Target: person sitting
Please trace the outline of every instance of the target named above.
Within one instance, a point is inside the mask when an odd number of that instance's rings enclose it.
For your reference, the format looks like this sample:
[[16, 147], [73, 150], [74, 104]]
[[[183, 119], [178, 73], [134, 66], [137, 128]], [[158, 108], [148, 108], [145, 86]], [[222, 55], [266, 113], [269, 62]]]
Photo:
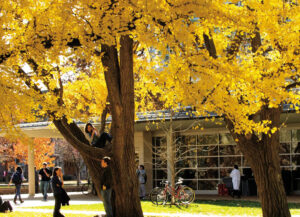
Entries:
[[13, 209], [9, 201], [4, 201], [4, 203], [2, 199], [0, 195], [0, 213], [7, 213], [8, 211], [12, 212]]
[[110, 142], [112, 141], [112, 138], [108, 133], [104, 132], [100, 135], [99, 134], [96, 129], [95, 129], [91, 123], [87, 123], [85, 127], [85, 131], [89, 136], [91, 139], [91, 144], [93, 147], [104, 148], [106, 144], [107, 141]]

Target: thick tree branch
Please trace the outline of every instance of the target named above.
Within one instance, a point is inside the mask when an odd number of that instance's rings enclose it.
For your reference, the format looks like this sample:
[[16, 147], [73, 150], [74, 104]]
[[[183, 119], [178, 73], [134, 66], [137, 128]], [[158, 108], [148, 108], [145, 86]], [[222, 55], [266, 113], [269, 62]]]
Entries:
[[73, 122], [69, 124], [67, 121], [67, 119], [63, 117], [64, 118], [58, 119], [54, 119], [53, 122], [56, 127], [64, 137], [66, 140], [68, 142], [82, 154], [89, 158], [100, 161], [104, 156], [109, 156], [111, 155], [107, 150], [90, 146], [89, 142], [86, 138], [82, 131], [78, 128], [77, 124]]
[[203, 36], [206, 48], [208, 51], [210, 56], [214, 58], [215, 59], [217, 58], [217, 54], [214, 42], [212, 37], [207, 36], [209, 35], [203, 34]]
[[300, 86], [300, 82], [296, 82], [292, 83], [286, 86], [285, 89], [287, 90], [291, 90], [289, 89], [295, 88]]

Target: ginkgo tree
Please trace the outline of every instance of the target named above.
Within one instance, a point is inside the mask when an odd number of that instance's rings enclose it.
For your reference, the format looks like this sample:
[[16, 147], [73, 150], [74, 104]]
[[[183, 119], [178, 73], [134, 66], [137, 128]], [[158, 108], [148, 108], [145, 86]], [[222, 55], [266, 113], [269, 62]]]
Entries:
[[[281, 174], [279, 156], [279, 130], [284, 127], [280, 121], [280, 116], [283, 111], [284, 104], [290, 105], [290, 110], [298, 113], [300, 100], [299, 89], [300, 85], [299, 66], [299, 7], [297, 1], [240, 1], [240, 4], [224, 4], [221, 10], [217, 11], [213, 8], [207, 8], [216, 14], [216, 22], [207, 22], [206, 18], [202, 18], [203, 11], [195, 12], [195, 17], [191, 22], [180, 24], [187, 26], [179, 31], [175, 29], [167, 29], [172, 32], [173, 44], [169, 43], [170, 39], [161, 38], [161, 43], [169, 46], [162, 50], [158, 47], [162, 58], [156, 58], [156, 63], [145, 64], [144, 68], [148, 68], [155, 64], [159, 66], [160, 70], [148, 70], [148, 79], [152, 79], [148, 86], [154, 85], [161, 100], [171, 104], [175, 95], [177, 103], [196, 107], [196, 115], [209, 116], [209, 112], [214, 112], [224, 120], [228, 129], [253, 170], [258, 189], [258, 193], [262, 203], [263, 216], [290, 216]], [[147, 59], [153, 59], [150, 52]], [[168, 57], [166, 61], [160, 61], [164, 57]]]
[[[134, 105], [134, 52], [142, 41], [157, 40], [157, 34], [147, 30], [151, 28], [158, 33], [165, 31], [164, 27], [173, 20], [185, 20], [194, 13], [188, 9], [192, 6], [195, 9], [200, 10], [207, 6], [205, 3], [201, 4], [179, 0], [175, 6], [170, 5], [168, 1], [145, 1], [71, 0], [67, 1], [47, 0], [42, 1], [26, 0], [22, 1], [13, 0], [0, 3], [1, 12], [0, 16], [1, 30], [1, 47], [0, 64], [7, 70], [11, 70], [10, 76], [15, 76], [26, 89], [30, 90], [32, 98], [34, 99], [37, 115], [47, 116], [69, 143], [81, 153], [89, 169], [97, 190], [100, 191], [100, 180], [102, 172], [99, 160], [107, 155], [112, 157], [112, 165], [113, 187], [115, 194], [113, 201], [115, 216], [143, 216], [137, 192], [138, 183], [135, 172], [133, 137], [134, 133], [133, 129], [135, 112]], [[113, 136], [112, 150], [92, 148], [80, 129], [71, 119], [100, 114], [108, 107], [112, 118], [111, 131]], [[77, 58], [91, 62], [89, 74], [76, 70], [76, 65], [67, 65], [69, 58]]]
[[[152, 95], [159, 92], [155, 85], [176, 91], [179, 103], [196, 105], [203, 110], [213, 110], [223, 115], [226, 107], [219, 105], [222, 109], [212, 106], [218, 103], [233, 105], [247, 86], [237, 78], [242, 75], [236, 69], [245, 70], [237, 63], [250, 56], [237, 54], [235, 47], [239, 47], [239, 40], [235, 38], [234, 32], [240, 33], [251, 41], [262, 33], [253, 34], [260, 25], [255, 19], [268, 11], [263, 11], [264, 6], [271, 10], [269, 16], [276, 12], [281, 13], [278, 2], [264, 3], [253, 1], [244, 7], [236, 7], [223, 1], [165, 0], [161, 1], [151, 0], [70, 0], [66, 1], [60, 0], [12, 0], [0, 2], [0, 30], [1, 42], [0, 63], [10, 80], [12, 85], [16, 86], [16, 91], [9, 94], [13, 96], [31, 96], [30, 101], [19, 105], [18, 101], [11, 101], [19, 108], [26, 105], [34, 109], [36, 115], [47, 116], [69, 143], [79, 151], [88, 167], [96, 187], [100, 190], [100, 179], [102, 171], [99, 161], [103, 156], [111, 156], [113, 160], [111, 165], [113, 178], [115, 216], [143, 216], [137, 193], [138, 184], [135, 172], [133, 136], [135, 108], [134, 101], [134, 81], [137, 85], [137, 91], [152, 86]], [[88, 116], [100, 116], [103, 111], [109, 111], [112, 117], [111, 131], [113, 136], [112, 149], [99, 149], [91, 147], [84, 134], [72, 119], [89, 120]], [[239, 115], [239, 102], [236, 107], [226, 116], [229, 124], [238, 134], [240, 143], [244, 134], [251, 135], [251, 130], [246, 131], [234, 123], [246, 123], [243, 115]], [[146, 70], [139, 70], [140, 62], [145, 53], [149, 53], [152, 58]], [[282, 3], [287, 18], [282, 25], [290, 25], [294, 19], [289, 14], [291, 5]], [[76, 64], [70, 64], [74, 58], [89, 63], [89, 70], [83, 70]], [[174, 100], [168, 101], [171, 91], [160, 95], [167, 107], [172, 107]], [[251, 122], [254, 129], [265, 129], [268, 123], [259, 124]], [[289, 216], [285, 198], [281, 200], [285, 216]], [[247, 98], [255, 99], [259, 94], [249, 91]], [[249, 59], [264, 65], [262, 59], [253, 57]], [[273, 202], [270, 207], [280, 216]], [[144, 78], [149, 76], [148, 83], [143, 86]], [[226, 47], [227, 41], [233, 41], [232, 46]], [[152, 46], [159, 55], [153, 56]], [[229, 75], [222, 80], [222, 72]], [[220, 53], [224, 48], [229, 54]], [[247, 107], [254, 114], [255, 108]], [[169, 59], [166, 65], [165, 58], [167, 54]], [[22, 110], [20, 114], [24, 115], [27, 110]], [[261, 36], [268, 39], [268, 33]], [[6, 90], [10, 87], [3, 82]], [[273, 50], [276, 44], [271, 44]], [[230, 59], [233, 55], [239, 57]], [[291, 25], [291, 32], [295, 27]], [[260, 47], [256, 45], [254, 51]], [[247, 48], [243, 52], [247, 55]], [[240, 119], [233, 119], [234, 115]], [[270, 205], [263, 203], [263, 207]], [[292, 41], [292, 35], [288, 41]], [[273, 103], [274, 107], [279, 104]]]

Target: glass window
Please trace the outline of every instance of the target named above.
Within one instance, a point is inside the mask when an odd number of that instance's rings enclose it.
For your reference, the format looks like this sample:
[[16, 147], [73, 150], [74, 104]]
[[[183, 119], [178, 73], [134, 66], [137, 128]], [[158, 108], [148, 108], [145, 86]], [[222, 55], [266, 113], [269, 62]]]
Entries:
[[177, 177], [180, 177], [184, 179], [193, 179], [197, 178], [196, 173], [196, 169], [183, 169], [185, 170], [181, 170], [177, 175]]
[[237, 146], [235, 145], [220, 145], [219, 147], [220, 155], [239, 155], [241, 154]]
[[300, 129], [295, 129], [297, 130], [292, 130], [292, 141], [296, 142], [300, 142]]
[[298, 167], [296, 166], [300, 167], [300, 155], [292, 155], [291, 158], [292, 156], [292, 161], [293, 167]]
[[291, 152], [292, 154], [295, 153], [300, 153], [300, 142], [292, 142], [292, 143], [291, 146], [292, 144], [291, 150], [292, 148]]
[[221, 168], [220, 171], [220, 178], [229, 177], [232, 170], [233, 170], [233, 166], [232, 168]]
[[244, 155], [242, 158], [243, 162], [242, 160], [243, 164], [242, 166], [245, 167], [250, 167], [250, 165], [246, 158], [245, 157]]
[[198, 145], [213, 144], [217, 144], [219, 143], [218, 134], [214, 134], [210, 135], [199, 135], [198, 138]]
[[222, 133], [224, 134], [220, 134], [220, 144], [226, 144], [224, 145], [232, 144], [230, 145], [236, 144], [234, 141], [234, 140], [230, 133]]
[[183, 147], [178, 147], [176, 154], [176, 158], [187, 157], [196, 157], [197, 153], [197, 148], [196, 146], [190, 147], [185, 146]]
[[218, 181], [216, 180], [208, 181], [204, 181], [204, 180], [202, 181], [198, 181], [198, 190], [215, 190], [217, 189]]
[[154, 179], [167, 179], [167, 170], [154, 170]]
[[290, 153], [290, 148], [291, 144], [289, 143], [280, 143], [279, 152], [280, 153]]
[[218, 157], [200, 157], [202, 158], [198, 158], [198, 168], [203, 167], [218, 167]]
[[280, 142], [290, 142], [291, 140], [291, 130], [289, 130], [281, 129], [280, 132]]
[[218, 156], [218, 145], [213, 145], [209, 146], [200, 146], [196, 147], [198, 148], [197, 152], [198, 156]]
[[218, 169], [202, 169], [198, 170], [198, 178], [201, 179], [218, 179], [219, 177], [218, 173]]
[[290, 155], [280, 155], [280, 165], [283, 166], [290, 166]]
[[159, 158], [158, 157], [155, 161], [155, 164], [154, 164], [156, 168], [167, 168], [167, 160], [162, 160]]
[[176, 159], [177, 163], [176, 161], [176, 168], [196, 168], [197, 166], [197, 160], [194, 158], [182, 158], [184, 159], [179, 160], [181, 159]]
[[181, 146], [196, 146], [197, 142], [196, 144], [196, 137], [198, 136], [194, 135], [189, 135], [191, 136], [178, 136], [176, 139], [176, 143], [180, 145]]
[[239, 156], [235, 157], [220, 157], [220, 167], [233, 167], [234, 165], [238, 165], [240, 168], [241, 164], [241, 157]]
[[185, 145], [190, 146], [196, 146], [197, 142], [196, 144], [196, 140], [197, 136], [196, 135], [193, 135], [189, 136], [185, 136]]
[[188, 186], [195, 190], [197, 190], [197, 180], [184, 180], [183, 182], [183, 186], [184, 185]]

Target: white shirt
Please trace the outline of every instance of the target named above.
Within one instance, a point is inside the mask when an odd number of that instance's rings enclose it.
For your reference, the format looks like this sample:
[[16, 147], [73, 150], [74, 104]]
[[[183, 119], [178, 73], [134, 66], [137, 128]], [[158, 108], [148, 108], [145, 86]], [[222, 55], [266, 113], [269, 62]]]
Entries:
[[240, 184], [240, 176], [241, 178], [240, 173], [241, 172], [237, 169], [233, 169], [230, 175], [231, 179], [232, 177], [233, 189], [235, 190], [239, 190]]

